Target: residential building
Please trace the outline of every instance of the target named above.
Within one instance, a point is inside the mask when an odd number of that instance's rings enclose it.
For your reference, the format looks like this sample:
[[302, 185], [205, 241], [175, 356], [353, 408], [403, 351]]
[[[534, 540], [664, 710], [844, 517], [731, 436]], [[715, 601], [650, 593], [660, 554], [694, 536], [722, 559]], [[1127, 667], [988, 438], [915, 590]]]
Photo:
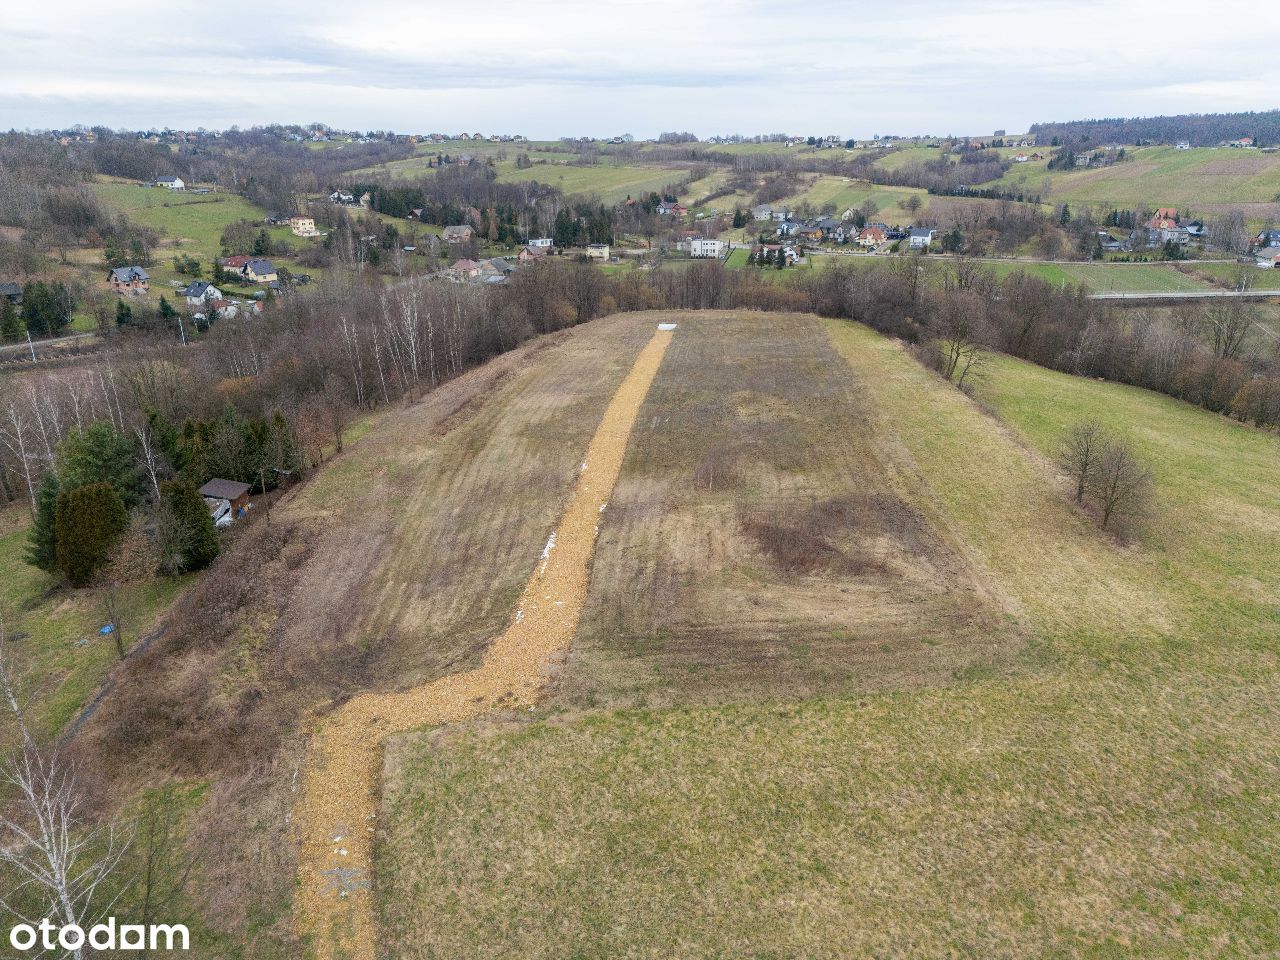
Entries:
[[724, 254], [725, 242], [718, 239], [692, 238], [689, 242], [689, 254], [691, 258], [719, 258]]
[[242, 272], [245, 278], [254, 283], [267, 283], [279, 279], [276, 270], [268, 260], [262, 259], [250, 259], [244, 266]]
[[337, 190], [328, 195], [328, 202], [339, 205], [354, 205], [355, 199], [353, 194]]
[[316, 227], [314, 218], [307, 216], [294, 216], [289, 219], [289, 226], [292, 234], [296, 236], [309, 238], [318, 236], [319, 233]]
[[927, 249], [933, 242], [935, 231], [930, 229], [921, 229], [917, 228], [909, 231], [908, 237], [910, 249]]
[[857, 238], [858, 245], [868, 248], [875, 248], [885, 243], [887, 239], [886, 231], [881, 227], [873, 225], [868, 225], [858, 231]]
[[189, 306], [196, 307], [201, 306], [211, 300], [221, 300], [223, 296], [222, 292], [208, 281], [196, 280], [188, 284], [188, 286], [179, 291], [180, 295], [185, 297]]
[[445, 227], [443, 232], [444, 240], [450, 244], [460, 244], [469, 241], [472, 237], [474, 232], [471, 226], [467, 225], [454, 225]]
[[518, 262], [522, 264], [534, 262], [544, 259], [547, 254], [545, 248], [524, 247], [519, 253], [516, 258]]
[[185, 182], [180, 178], [176, 176], [165, 176], [156, 179], [156, 185], [160, 186], [172, 191], [184, 191], [186, 188]]
[[527, 246], [532, 249], [537, 249], [550, 250], [554, 245], [553, 238], [546, 237], [534, 238], [528, 241]]
[[456, 261], [449, 266], [448, 272], [453, 279], [457, 280], [473, 278], [479, 275], [480, 271], [480, 264], [476, 261], [464, 258]]
[[598, 244], [589, 244], [586, 249], [586, 256], [591, 259], [595, 260], [606, 261], [610, 258], [610, 248], [608, 244]]
[[134, 296], [139, 296], [145, 294], [149, 291], [149, 276], [143, 268], [136, 266], [125, 267], [112, 269], [108, 274], [107, 281], [112, 291], [118, 294], [128, 294]]

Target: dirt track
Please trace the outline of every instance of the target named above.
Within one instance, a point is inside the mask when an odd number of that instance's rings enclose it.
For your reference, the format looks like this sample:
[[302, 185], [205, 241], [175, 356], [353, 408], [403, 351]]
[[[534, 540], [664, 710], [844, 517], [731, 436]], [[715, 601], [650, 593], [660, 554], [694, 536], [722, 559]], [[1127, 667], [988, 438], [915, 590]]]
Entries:
[[325, 960], [374, 960], [375, 948], [370, 878], [383, 742], [387, 736], [418, 727], [460, 721], [492, 709], [529, 705], [537, 700], [549, 661], [572, 643], [586, 595], [598, 524], [621, 468], [632, 427], [673, 335], [659, 330], [647, 344], [612, 399], [590, 443], [574, 494], [524, 591], [511, 624], [491, 645], [480, 667], [408, 691], [358, 696], [330, 715], [316, 731], [294, 818], [299, 838], [299, 884], [295, 894], [294, 917], [299, 934], [309, 937], [314, 955]]

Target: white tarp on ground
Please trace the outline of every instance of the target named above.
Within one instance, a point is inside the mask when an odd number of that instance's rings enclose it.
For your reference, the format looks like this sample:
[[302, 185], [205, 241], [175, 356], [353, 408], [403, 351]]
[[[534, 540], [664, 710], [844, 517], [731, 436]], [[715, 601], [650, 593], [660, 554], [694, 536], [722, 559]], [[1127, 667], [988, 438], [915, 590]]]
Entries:
[[678, 327], [676, 323], [658, 323], [658, 330], [663, 331], [669, 331], [674, 330]]

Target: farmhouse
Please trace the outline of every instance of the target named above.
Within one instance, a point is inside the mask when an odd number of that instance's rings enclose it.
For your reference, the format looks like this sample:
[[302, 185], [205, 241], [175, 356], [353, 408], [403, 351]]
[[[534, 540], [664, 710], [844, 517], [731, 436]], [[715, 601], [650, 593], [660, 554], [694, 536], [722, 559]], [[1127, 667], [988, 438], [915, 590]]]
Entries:
[[184, 296], [189, 306], [195, 307], [200, 306], [211, 300], [222, 300], [223, 293], [210, 283], [202, 280], [191, 281], [188, 286], [179, 291], [180, 295]]
[[156, 179], [156, 185], [163, 187], [172, 191], [184, 191], [187, 187], [181, 178], [174, 176], [165, 176]]
[[921, 229], [917, 228], [910, 230], [908, 235], [909, 245], [913, 249], [927, 249], [933, 241], [935, 231], [931, 229]]
[[532, 249], [539, 249], [550, 250], [554, 245], [553, 238], [547, 237], [543, 237], [528, 240], [527, 246]]
[[1261, 247], [1280, 247], [1280, 230], [1263, 230], [1257, 237], [1255, 241], [1255, 245]]
[[596, 260], [607, 261], [610, 256], [610, 248], [608, 244], [598, 244], [589, 244], [586, 249], [586, 256], [591, 259]]
[[137, 266], [113, 268], [108, 274], [107, 281], [112, 291], [118, 294], [142, 295], [149, 291], [149, 276], [145, 270]]
[[276, 270], [268, 260], [262, 259], [250, 259], [245, 264], [242, 272], [246, 279], [256, 283], [268, 283], [278, 279]]
[[469, 241], [473, 235], [473, 230], [471, 226], [467, 225], [453, 225], [444, 227], [443, 235], [446, 242], [450, 244], [460, 244]]
[[546, 252], [545, 248], [524, 247], [519, 253], [516, 258], [518, 262], [522, 264], [540, 261], [546, 256]]
[[218, 260], [219, 264], [227, 272], [242, 273], [245, 266], [253, 257], [249, 255], [235, 255]]
[[687, 208], [678, 202], [666, 202], [664, 201], [657, 206], [656, 211], [660, 216], [682, 216], [687, 212]]
[[314, 218], [307, 216], [294, 216], [289, 219], [290, 230], [293, 235], [301, 237], [315, 237], [319, 235], [315, 223]]
[[723, 241], [716, 239], [694, 238], [689, 241], [689, 255], [693, 258], [718, 258], [722, 256], [725, 246]]
[[458, 260], [451, 264], [448, 270], [451, 277], [456, 280], [473, 278], [479, 275], [480, 271], [480, 264], [476, 261], [464, 258]]
[[340, 205], [352, 205], [356, 202], [353, 194], [338, 190], [336, 190], [329, 194], [328, 199], [330, 203]]
[[1274, 248], [1265, 248], [1256, 255], [1256, 263], [1258, 267], [1266, 269], [1274, 269], [1280, 262], [1280, 249]]

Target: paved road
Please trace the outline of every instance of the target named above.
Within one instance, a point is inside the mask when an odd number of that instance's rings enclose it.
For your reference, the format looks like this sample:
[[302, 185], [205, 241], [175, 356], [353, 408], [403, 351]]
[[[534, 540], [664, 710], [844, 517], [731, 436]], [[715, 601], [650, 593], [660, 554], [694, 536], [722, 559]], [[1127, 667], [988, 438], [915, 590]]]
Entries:
[[1090, 294], [1088, 298], [1098, 300], [1116, 300], [1139, 301], [1213, 299], [1258, 299], [1274, 297], [1280, 297], [1280, 290], [1263, 290], [1251, 289], [1246, 291], [1209, 289], [1207, 290], [1128, 292], [1108, 291]]

